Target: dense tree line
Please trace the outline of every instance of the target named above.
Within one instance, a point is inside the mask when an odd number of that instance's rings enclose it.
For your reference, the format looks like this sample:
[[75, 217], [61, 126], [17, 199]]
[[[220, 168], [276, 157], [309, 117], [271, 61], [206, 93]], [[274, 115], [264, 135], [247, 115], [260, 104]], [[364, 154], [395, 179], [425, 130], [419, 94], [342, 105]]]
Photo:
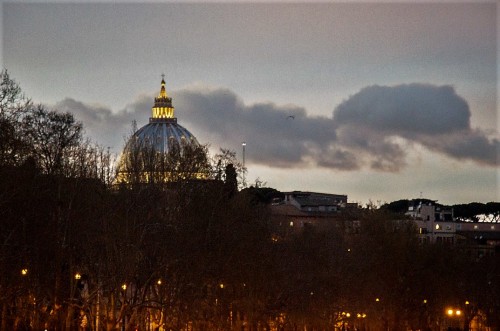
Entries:
[[[33, 104], [22, 96], [19, 86], [3, 70], [1, 90], [0, 136], [0, 330], [160, 330], [325, 330], [346, 327], [368, 330], [438, 329], [444, 324], [443, 307], [452, 305], [466, 307], [468, 320], [480, 311], [488, 316], [488, 323], [498, 328], [500, 270], [497, 256], [476, 260], [450, 246], [420, 244], [411, 223], [396, 220], [385, 210], [360, 210], [336, 221], [323, 230], [306, 226], [302, 232], [288, 237], [277, 237], [267, 204], [281, 194], [273, 189], [254, 187], [237, 191], [236, 175], [242, 171], [233, 153], [224, 151], [210, 159], [205, 146], [193, 147], [183, 146], [161, 160], [163, 167], [158, 171], [150, 161], [157, 157], [145, 146], [138, 146], [128, 159], [130, 185], [113, 185], [112, 155], [83, 138], [81, 125], [70, 114], [54, 112]], [[183, 175], [186, 168], [191, 173], [207, 173], [200, 181]]]
[[[497, 223], [500, 216], [500, 202], [490, 202], [486, 203], [473, 202], [465, 204], [444, 205], [436, 203], [436, 206], [453, 209], [453, 214], [456, 219], [475, 222], [479, 221], [479, 215], [492, 215]], [[389, 211], [395, 214], [404, 214], [408, 210], [409, 200], [405, 199], [401, 199], [382, 205], [381, 208]], [[425, 199], [417, 199], [424, 204], [429, 203], [435, 203], [433, 200]]]

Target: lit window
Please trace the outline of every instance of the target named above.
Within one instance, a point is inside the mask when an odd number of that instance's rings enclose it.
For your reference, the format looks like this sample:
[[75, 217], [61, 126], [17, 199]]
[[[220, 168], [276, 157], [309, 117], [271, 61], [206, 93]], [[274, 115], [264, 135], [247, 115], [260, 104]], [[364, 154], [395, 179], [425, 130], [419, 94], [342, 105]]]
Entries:
[[442, 227], [438, 224], [436, 224], [435, 227], [436, 230], [440, 230], [441, 228]]
[[290, 227], [293, 227], [294, 226], [294, 222], [292, 220], [290, 223]]

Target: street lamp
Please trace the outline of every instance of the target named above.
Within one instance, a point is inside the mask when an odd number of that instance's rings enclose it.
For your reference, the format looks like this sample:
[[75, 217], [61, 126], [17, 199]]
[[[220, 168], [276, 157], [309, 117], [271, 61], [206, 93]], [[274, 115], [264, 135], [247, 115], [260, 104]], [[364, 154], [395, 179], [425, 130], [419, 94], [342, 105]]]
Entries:
[[460, 321], [462, 316], [462, 312], [460, 309], [452, 307], [450, 307], [446, 309], [446, 314], [448, 317], [448, 323], [449, 327], [454, 327], [460, 325]]
[[447, 315], [451, 317], [456, 316], [461, 316], [462, 312], [460, 311], [462, 310], [449, 308], [447, 311]]
[[242, 157], [243, 173], [243, 187], [246, 187], [245, 176], [245, 152], [246, 142], [242, 142]]

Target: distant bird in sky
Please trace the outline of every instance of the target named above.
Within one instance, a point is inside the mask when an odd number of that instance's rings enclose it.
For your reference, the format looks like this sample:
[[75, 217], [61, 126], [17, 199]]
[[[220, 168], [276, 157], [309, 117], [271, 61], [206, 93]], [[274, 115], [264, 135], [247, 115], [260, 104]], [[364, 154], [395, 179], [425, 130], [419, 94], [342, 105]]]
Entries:
[[291, 115], [290, 115], [286, 118], [289, 119], [295, 119], [295, 116]]

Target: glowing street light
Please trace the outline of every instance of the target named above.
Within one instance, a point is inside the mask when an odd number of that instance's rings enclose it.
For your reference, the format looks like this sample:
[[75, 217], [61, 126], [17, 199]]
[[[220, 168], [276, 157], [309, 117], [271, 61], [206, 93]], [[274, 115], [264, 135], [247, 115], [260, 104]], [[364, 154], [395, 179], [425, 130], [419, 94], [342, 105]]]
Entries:
[[28, 269], [27, 268], [23, 268], [21, 271], [21, 275], [26, 276], [28, 273]]
[[75, 277], [76, 280], [80, 280], [82, 276], [81, 275], [80, 273], [76, 273], [74, 277]]

